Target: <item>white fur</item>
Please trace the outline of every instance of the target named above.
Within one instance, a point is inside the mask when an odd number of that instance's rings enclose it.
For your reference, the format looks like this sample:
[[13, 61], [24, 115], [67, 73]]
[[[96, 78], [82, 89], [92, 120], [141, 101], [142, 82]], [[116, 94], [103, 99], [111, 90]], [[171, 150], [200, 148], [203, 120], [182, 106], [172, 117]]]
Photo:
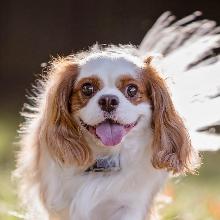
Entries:
[[[46, 198], [47, 198], [46, 205], [50, 212], [55, 212], [59, 213], [64, 207], [67, 210], [68, 214], [65, 213], [65, 220], [72, 220], [76, 219], [81, 220], [137, 220], [135, 219], [145, 220], [148, 215], [155, 195], [164, 183], [167, 176], [167, 172], [154, 169], [151, 164], [151, 152], [150, 145], [145, 144], [151, 141], [151, 134], [146, 134], [143, 129], [141, 133], [137, 131], [125, 139], [125, 140], [121, 146], [121, 171], [109, 174], [96, 173], [86, 174], [79, 174], [74, 172], [74, 168], [62, 169], [48, 157], [44, 158], [48, 168], [44, 170], [44, 176], [41, 183], [49, 186]], [[61, 216], [57, 219], [63, 219]]]
[[90, 125], [96, 125], [104, 120], [104, 116], [98, 104], [99, 98], [103, 95], [109, 95], [107, 94], [115, 95], [119, 98], [120, 104], [116, 111], [115, 115], [117, 121], [123, 124], [129, 124], [135, 122], [138, 118], [138, 116], [143, 115], [150, 114], [149, 105], [146, 103], [142, 103], [137, 106], [131, 104], [120, 91], [116, 88], [116, 83], [119, 78], [124, 75], [130, 75], [135, 78], [139, 78], [138, 74], [141, 70], [141, 63], [131, 61], [131, 58], [124, 57], [115, 55], [114, 57], [108, 56], [106, 53], [105, 55], [101, 54], [98, 57], [97, 53], [96, 56], [92, 56], [86, 59], [81, 66], [80, 73], [77, 81], [85, 77], [93, 76], [97, 76], [104, 84], [104, 88], [91, 98], [89, 102], [85, 107], [81, 109], [79, 113], [79, 117], [86, 123]]
[[[48, 217], [40, 217], [36, 212], [32, 219], [67, 220], [143, 220], [150, 219], [150, 210], [155, 196], [166, 180], [168, 173], [167, 171], [155, 169], [151, 163], [152, 152], [151, 151], [152, 138], [151, 119], [151, 111], [150, 104], [147, 102], [136, 105], [133, 104], [117, 89], [115, 84], [118, 78], [124, 74], [129, 74], [133, 77], [137, 77], [143, 65], [141, 61], [133, 61], [130, 57], [120, 56], [111, 57], [107, 55], [100, 54], [99, 56], [87, 58], [81, 62], [80, 71], [77, 81], [85, 77], [95, 75], [103, 81], [104, 87], [73, 117], [80, 118], [87, 124], [94, 125], [104, 120], [103, 113], [98, 105], [98, 100], [102, 94], [113, 94], [119, 97], [120, 103], [113, 117], [119, 122], [125, 124], [133, 123], [140, 117], [138, 124], [125, 136], [120, 144], [111, 148], [103, 146], [89, 132], [84, 129], [84, 134], [87, 141], [95, 156], [120, 153], [121, 161], [121, 171], [106, 173], [85, 173], [74, 166], [66, 168], [61, 166], [53, 159], [45, 146], [38, 146], [45, 152], [41, 154], [40, 168], [40, 177], [35, 187], [38, 189], [38, 195], [42, 194], [41, 190], [44, 189], [44, 208], [48, 213]], [[32, 151], [28, 151], [30, 155], [35, 153]], [[34, 134], [38, 130], [35, 129]]]
[[[137, 126], [124, 137], [120, 146], [116, 146], [111, 149], [111, 153], [120, 152], [122, 170], [118, 172], [106, 174], [99, 173], [83, 174], [75, 174], [73, 169], [63, 170], [58, 168], [56, 164], [51, 165], [49, 169], [45, 170], [45, 184], [51, 184], [52, 179], [51, 191], [47, 197], [47, 201], [48, 207], [54, 207], [56, 210], [65, 207], [69, 210], [69, 220], [138, 220], [144, 220], [148, 214], [154, 195], [165, 181], [167, 174], [165, 171], [159, 171], [154, 169], [151, 164], [151, 130], [149, 125], [151, 120], [151, 112], [149, 103], [142, 103], [136, 106], [133, 104], [117, 89], [115, 84], [118, 78], [124, 74], [129, 74], [134, 77], [138, 77], [141, 66], [123, 57], [114, 56], [113, 58], [106, 55], [101, 54], [86, 60], [81, 66], [79, 76], [77, 80], [91, 76], [96, 76], [100, 78], [104, 84], [104, 88], [91, 98], [89, 102], [85, 107], [81, 109], [77, 115], [86, 123], [90, 125], [96, 125], [104, 120], [104, 115], [99, 106], [98, 101], [101, 95], [112, 94], [118, 96], [120, 103], [115, 113], [116, 120], [124, 124], [134, 123], [140, 116], [141, 119]], [[96, 140], [89, 133], [85, 131], [86, 137], [92, 148], [96, 150]], [[98, 150], [97, 155], [103, 150]], [[47, 163], [49, 162], [47, 157]]]

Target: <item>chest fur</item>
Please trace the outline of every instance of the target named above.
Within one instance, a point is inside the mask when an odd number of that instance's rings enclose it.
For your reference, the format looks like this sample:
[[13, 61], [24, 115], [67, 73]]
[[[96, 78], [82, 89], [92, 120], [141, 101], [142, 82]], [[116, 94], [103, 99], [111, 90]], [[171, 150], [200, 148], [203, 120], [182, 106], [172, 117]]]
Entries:
[[98, 220], [98, 216], [102, 216], [102, 219], [114, 219], [113, 215], [118, 217], [115, 219], [120, 219], [119, 217], [130, 210], [134, 210], [145, 215], [150, 205], [152, 199], [154, 195], [163, 184], [167, 174], [161, 171], [157, 171], [147, 164], [133, 164], [133, 167], [122, 167], [121, 171], [110, 173], [97, 173], [81, 174], [75, 175], [73, 170], [67, 170], [60, 172], [58, 170], [51, 172], [47, 179], [44, 180], [45, 198], [45, 202], [46, 208], [58, 214], [66, 210], [69, 214], [70, 220], [76, 218], [80, 220]]

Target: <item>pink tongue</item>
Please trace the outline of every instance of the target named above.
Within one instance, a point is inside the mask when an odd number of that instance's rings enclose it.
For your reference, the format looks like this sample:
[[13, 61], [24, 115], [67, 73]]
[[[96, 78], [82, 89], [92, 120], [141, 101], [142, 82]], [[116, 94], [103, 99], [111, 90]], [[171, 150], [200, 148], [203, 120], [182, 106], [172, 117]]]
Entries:
[[106, 121], [100, 124], [96, 127], [96, 134], [101, 140], [104, 145], [109, 146], [113, 146], [119, 144], [121, 141], [126, 132], [124, 126], [122, 125], [111, 123], [110, 121]]

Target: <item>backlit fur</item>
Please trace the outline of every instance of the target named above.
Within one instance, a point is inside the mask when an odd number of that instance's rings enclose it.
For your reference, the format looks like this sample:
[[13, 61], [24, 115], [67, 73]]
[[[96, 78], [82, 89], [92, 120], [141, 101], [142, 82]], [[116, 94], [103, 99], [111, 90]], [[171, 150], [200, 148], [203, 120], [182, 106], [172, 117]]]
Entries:
[[[28, 212], [28, 219], [71, 220], [144, 220], [152, 218], [153, 203], [155, 197], [167, 179], [169, 172], [178, 173], [192, 172], [194, 167], [197, 156], [193, 150], [186, 130], [182, 120], [175, 110], [165, 82], [159, 75], [152, 63], [152, 57], [144, 58], [140, 57], [136, 49], [131, 46], [110, 46], [105, 48], [94, 47], [90, 51], [53, 60], [50, 64], [47, 75], [44, 79], [40, 81], [39, 92], [36, 99], [36, 106], [31, 108], [32, 112], [26, 114], [26, 121], [21, 139], [21, 149], [18, 155], [17, 168], [15, 174], [20, 178], [20, 193]], [[128, 132], [117, 146], [111, 147], [103, 146], [102, 142], [82, 126], [81, 121], [89, 125], [94, 126], [102, 122], [105, 118], [109, 118], [121, 124], [129, 124], [137, 121], [137, 125]], [[120, 154], [121, 160], [121, 170], [117, 172], [105, 173], [84, 173], [85, 169], [91, 165], [97, 157], [107, 156]], [[114, 113], [107, 113], [102, 111], [98, 104], [99, 97], [106, 94], [116, 95], [119, 99], [119, 105]], [[94, 94], [90, 97], [84, 96], [81, 90], [82, 85], [87, 82], [94, 83]], [[126, 93], [126, 88], [131, 83], [137, 85], [138, 91], [136, 96], [131, 98]]]

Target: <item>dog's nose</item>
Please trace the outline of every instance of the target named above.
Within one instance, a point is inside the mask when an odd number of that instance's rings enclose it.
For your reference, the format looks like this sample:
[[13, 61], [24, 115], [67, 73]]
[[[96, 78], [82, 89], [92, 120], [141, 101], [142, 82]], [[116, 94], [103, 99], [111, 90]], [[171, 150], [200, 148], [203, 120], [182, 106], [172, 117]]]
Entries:
[[102, 96], [101, 96], [98, 102], [99, 105], [102, 110], [106, 112], [110, 112], [109, 113], [116, 109], [119, 104], [119, 98], [117, 96], [113, 95], [104, 95]]

